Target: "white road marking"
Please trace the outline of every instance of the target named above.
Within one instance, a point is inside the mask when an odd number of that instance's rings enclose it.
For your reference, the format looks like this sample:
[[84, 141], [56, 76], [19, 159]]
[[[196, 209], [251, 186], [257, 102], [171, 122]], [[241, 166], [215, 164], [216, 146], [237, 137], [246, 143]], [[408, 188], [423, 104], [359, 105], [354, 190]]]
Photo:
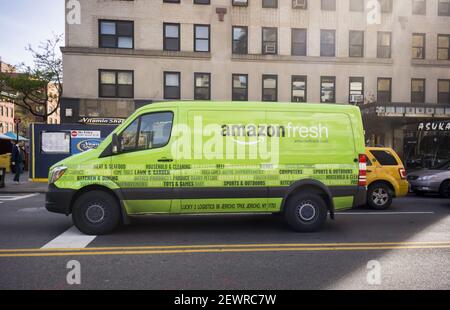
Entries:
[[342, 215], [403, 215], [422, 214], [435, 214], [435, 212], [338, 212], [335, 214]]
[[82, 233], [75, 227], [73, 226], [65, 232], [60, 235], [42, 247], [42, 249], [64, 249], [83, 248], [87, 247], [97, 236], [89, 236]]
[[34, 197], [40, 195], [37, 193], [33, 194], [25, 195], [0, 195], [0, 201], [15, 201], [29, 198]]

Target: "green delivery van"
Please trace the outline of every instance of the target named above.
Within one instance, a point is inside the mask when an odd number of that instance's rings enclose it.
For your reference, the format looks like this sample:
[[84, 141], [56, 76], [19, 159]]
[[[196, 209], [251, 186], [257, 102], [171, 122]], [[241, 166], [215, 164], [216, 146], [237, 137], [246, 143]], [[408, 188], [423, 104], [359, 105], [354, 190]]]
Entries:
[[353, 106], [316, 104], [225, 102], [168, 102], [152, 104], [139, 109], [121, 125], [96, 149], [67, 158], [51, 167], [49, 174], [49, 187], [46, 197], [46, 210], [71, 216], [75, 225], [84, 234], [97, 235], [110, 233], [121, 224], [128, 224], [131, 217], [162, 214], [273, 213], [282, 214], [290, 227], [296, 231], [311, 232], [321, 230], [328, 217], [334, 220], [335, 212], [364, 204], [366, 197], [366, 163], [363, 125], [359, 109]]

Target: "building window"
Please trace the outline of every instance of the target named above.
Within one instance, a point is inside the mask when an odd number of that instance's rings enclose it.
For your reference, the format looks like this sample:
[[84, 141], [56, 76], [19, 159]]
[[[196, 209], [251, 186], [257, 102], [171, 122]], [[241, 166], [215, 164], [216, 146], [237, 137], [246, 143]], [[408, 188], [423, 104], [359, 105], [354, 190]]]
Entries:
[[450, 104], [450, 80], [438, 80], [438, 103], [443, 104]]
[[350, 11], [355, 12], [364, 12], [365, 8], [365, 1], [363, 0], [350, 0]]
[[426, 15], [426, 0], [412, 0], [412, 14], [417, 15]]
[[119, 21], [103, 20], [99, 20], [99, 48], [110, 48], [133, 49], [134, 47], [134, 21]]
[[210, 26], [208, 25], [194, 25], [194, 51], [197, 52], [210, 52]]
[[276, 102], [278, 99], [278, 76], [276, 75], [263, 75], [262, 78], [262, 101]]
[[335, 55], [335, 30], [321, 30], [321, 56], [330, 57], [334, 57]]
[[450, 0], [439, 0], [438, 7], [438, 15], [441, 16], [450, 16]]
[[380, 4], [381, 8], [381, 12], [384, 13], [391, 13], [393, 8], [393, 4], [392, 0], [378, 0]]
[[414, 103], [425, 103], [425, 79], [412, 79], [411, 82], [411, 102]]
[[168, 23], [164, 23], [164, 50], [167, 51], [180, 51], [180, 24]]
[[211, 74], [209, 73], [194, 73], [194, 99], [197, 100], [210, 100], [211, 98]]
[[104, 70], [99, 70], [99, 97], [104, 98], [134, 98], [134, 75], [133, 71]]
[[377, 102], [380, 103], [389, 103], [392, 101], [391, 92], [392, 79], [390, 78], [378, 78], [377, 89]]
[[210, 0], [194, 0], [194, 4], [210, 5], [208, 4], [210, 4]]
[[264, 27], [262, 30], [262, 53], [265, 54], [277, 54], [278, 52], [277, 44], [278, 38], [278, 29], [276, 28], [270, 28]]
[[416, 33], [412, 35], [412, 58], [415, 59], [425, 59], [425, 43], [426, 35], [424, 34], [420, 34]]
[[450, 46], [450, 35], [438, 35], [438, 59], [441, 60], [450, 60], [450, 52], [449, 54]]
[[321, 10], [328, 11], [335, 11], [336, 9], [336, 0], [321, 0]]
[[163, 0], [163, 3], [180, 3], [180, 0]]
[[164, 99], [174, 100], [175, 99], [180, 99], [181, 97], [181, 86], [180, 88], [181, 82], [181, 76], [180, 72], [164, 72]]
[[349, 102], [355, 104], [360, 104], [364, 102], [364, 77], [350, 77], [349, 82]]
[[301, 76], [295, 75], [297, 76], [292, 76], [292, 97], [291, 101], [294, 102], [307, 102], [307, 77], [305, 76]]
[[349, 56], [352, 57], [364, 57], [364, 31], [350, 31], [349, 34]]
[[377, 57], [380, 58], [391, 58], [391, 33], [389, 32], [378, 32], [377, 49]]
[[248, 75], [244, 74], [233, 74], [232, 77], [232, 100], [235, 101], [248, 101]]
[[262, 7], [265, 8], [278, 8], [278, 0], [263, 0], [262, 3]]
[[233, 34], [233, 54], [248, 54], [248, 29], [247, 27], [237, 26], [233, 26], [232, 30]]
[[291, 54], [297, 56], [306, 56], [307, 54], [307, 30], [305, 29], [292, 29], [291, 32]]
[[321, 103], [335, 103], [336, 101], [336, 77], [321, 77]]

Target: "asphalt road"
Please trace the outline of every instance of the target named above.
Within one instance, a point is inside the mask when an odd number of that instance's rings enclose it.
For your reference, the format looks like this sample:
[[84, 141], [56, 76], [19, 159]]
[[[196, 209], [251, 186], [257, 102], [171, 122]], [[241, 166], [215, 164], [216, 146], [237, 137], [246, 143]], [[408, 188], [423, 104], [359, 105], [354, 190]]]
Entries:
[[[450, 289], [450, 201], [433, 197], [409, 197], [395, 200], [391, 209], [383, 213], [362, 209], [337, 214], [336, 221], [329, 221], [323, 232], [310, 234], [295, 233], [289, 230], [280, 217], [269, 215], [163, 216], [134, 219], [132, 225], [120, 228], [115, 234], [90, 238], [75, 232], [69, 217], [48, 213], [44, 207], [44, 194], [32, 195], [0, 195], [0, 289], [220, 289]], [[67, 263], [73, 260], [79, 261], [81, 270], [81, 285], [69, 285], [66, 279], [68, 272]]]

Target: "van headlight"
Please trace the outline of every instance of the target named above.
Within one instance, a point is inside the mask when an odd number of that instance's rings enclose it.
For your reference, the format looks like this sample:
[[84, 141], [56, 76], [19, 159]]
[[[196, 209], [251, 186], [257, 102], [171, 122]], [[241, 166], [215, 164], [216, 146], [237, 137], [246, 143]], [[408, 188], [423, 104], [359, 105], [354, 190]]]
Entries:
[[56, 182], [63, 176], [67, 169], [67, 167], [61, 166], [62, 167], [57, 167], [52, 171], [51, 176], [49, 182], [49, 184], [52, 184]]

